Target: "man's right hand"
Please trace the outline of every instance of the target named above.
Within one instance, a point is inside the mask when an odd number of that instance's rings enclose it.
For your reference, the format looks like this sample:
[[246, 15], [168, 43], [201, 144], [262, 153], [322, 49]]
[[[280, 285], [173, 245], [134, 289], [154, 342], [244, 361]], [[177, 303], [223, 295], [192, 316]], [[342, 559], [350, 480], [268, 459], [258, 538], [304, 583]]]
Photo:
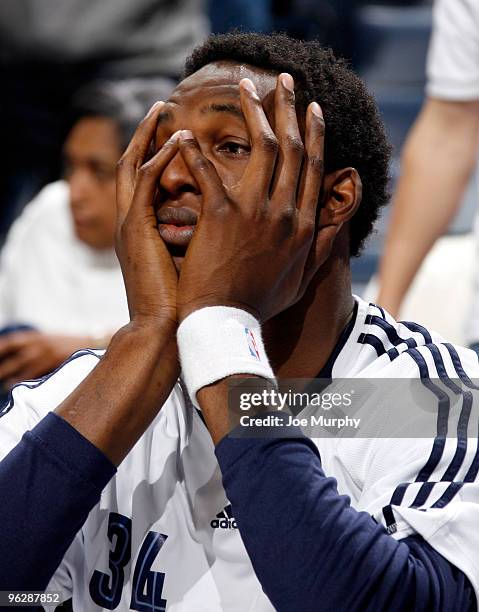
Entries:
[[156, 103], [141, 123], [118, 166], [117, 192], [118, 210], [118, 232], [117, 249], [127, 293], [131, 322], [114, 335], [105, 354], [96, 367], [56, 410], [57, 414], [66, 420], [116, 464], [120, 463], [147, 428], [168, 397], [179, 375], [176, 338], [177, 317], [176, 302], [177, 274], [172, 260], [158, 232], [153, 202], [158, 180], [164, 169], [177, 152], [177, 144], [174, 135], [151, 159], [147, 159], [162, 103]]
[[159, 178], [165, 168], [178, 151], [177, 139], [175, 134], [148, 160], [148, 156], [163, 103], [159, 102], [154, 105], [138, 127], [127, 149], [118, 164], [117, 177], [117, 207], [118, 227], [116, 248], [124, 279], [128, 300], [131, 322], [145, 324], [169, 324], [176, 327], [176, 292], [178, 279], [173, 261], [158, 231], [153, 202]]

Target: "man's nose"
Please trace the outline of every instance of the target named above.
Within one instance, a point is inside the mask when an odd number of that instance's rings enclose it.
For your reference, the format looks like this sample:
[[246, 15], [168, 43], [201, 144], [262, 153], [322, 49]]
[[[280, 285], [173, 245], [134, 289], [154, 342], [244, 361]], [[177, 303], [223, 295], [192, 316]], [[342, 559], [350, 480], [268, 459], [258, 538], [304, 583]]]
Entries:
[[179, 150], [174, 158], [170, 161], [160, 177], [159, 186], [164, 195], [171, 197], [178, 197], [183, 193], [188, 192], [196, 194], [200, 193], [198, 185], [187, 166]]
[[80, 205], [88, 196], [90, 188], [90, 181], [87, 172], [79, 169], [72, 172], [68, 178], [68, 182], [70, 191], [70, 198], [72, 205]]

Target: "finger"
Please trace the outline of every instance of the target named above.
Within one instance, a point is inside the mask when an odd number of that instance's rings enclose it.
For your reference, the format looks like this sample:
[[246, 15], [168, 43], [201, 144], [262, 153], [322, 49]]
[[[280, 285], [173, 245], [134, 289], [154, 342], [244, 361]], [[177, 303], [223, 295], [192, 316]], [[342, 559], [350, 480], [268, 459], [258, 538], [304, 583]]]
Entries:
[[251, 189], [252, 184], [256, 186], [259, 193], [266, 197], [269, 196], [270, 187], [275, 165], [278, 149], [278, 141], [266, 117], [261, 101], [251, 80], [245, 78], [240, 81], [240, 100], [252, 146], [250, 157], [243, 176], [241, 182]]
[[324, 152], [325, 124], [321, 108], [316, 102], [312, 102], [308, 107], [306, 116], [305, 155], [298, 198], [298, 208], [301, 212], [300, 218], [309, 223], [316, 221], [316, 214], [324, 173]]
[[127, 214], [133, 193], [134, 189], [137, 170], [142, 164], [148, 154], [151, 143], [156, 131], [158, 116], [165, 103], [160, 101], [154, 104], [145, 117], [138, 126], [127, 148], [118, 163], [117, 168], [117, 209], [118, 217], [121, 223]]
[[6, 386], [10, 388], [16, 384], [21, 382], [38, 378], [46, 373], [45, 369], [42, 365], [38, 360], [30, 360], [30, 359], [24, 363], [23, 367], [21, 367], [11, 376], [5, 379]]
[[27, 365], [28, 361], [28, 356], [25, 356], [22, 350], [3, 360], [0, 364], [0, 380], [6, 380], [14, 377], [17, 378], [20, 371]]
[[292, 77], [287, 73], [283, 73], [279, 75], [275, 95], [275, 131], [279, 146], [278, 159], [272, 191], [272, 199], [276, 199], [280, 202], [290, 206], [293, 201], [296, 205], [296, 197], [301, 168], [303, 160], [304, 148], [299, 129], [295, 105], [294, 82]]
[[154, 214], [153, 207], [153, 202], [159, 179], [168, 164], [178, 152], [178, 138], [179, 132], [176, 132], [156, 153], [153, 157], [139, 168], [132, 202], [130, 207], [131, 215], [140, 214], [140, 218], [144, 218], [145, 210], [150, 214]]
[[179, 137], [179, 146], [182, 156], [189, 171], [195, 180], [203, 196], [203, 213], [209, 209], [213, 209], [222, 204], [224, 201], [225, 194], [222, 182], [213, 164], [203, 155], [199, 146], [191, 131], [187, 130], [181, 130]]
[[29, 343], [32, 337], [32, 333], [36, 335], [36, 332], [12, 332], [0, 338], [0, 359], [23, 348]]

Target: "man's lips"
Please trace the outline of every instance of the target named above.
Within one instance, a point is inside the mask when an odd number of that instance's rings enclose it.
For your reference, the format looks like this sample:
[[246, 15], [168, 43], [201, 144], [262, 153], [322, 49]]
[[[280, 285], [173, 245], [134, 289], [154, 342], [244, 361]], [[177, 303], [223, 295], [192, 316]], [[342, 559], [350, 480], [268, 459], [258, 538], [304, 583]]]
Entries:
[[168, 244], [178, 246], [188, 246], [194, 231], [194, 226], [178, 226], [167, 224], [159, 224], [158, 227], [161, 238]]
[[158, 227], [161, 238], [169, 245], [183, 247], [187, 247], [192, 237], [198, 217], [197, 213], [189, 209], [185, 208], [163, 207], [157, 213]]

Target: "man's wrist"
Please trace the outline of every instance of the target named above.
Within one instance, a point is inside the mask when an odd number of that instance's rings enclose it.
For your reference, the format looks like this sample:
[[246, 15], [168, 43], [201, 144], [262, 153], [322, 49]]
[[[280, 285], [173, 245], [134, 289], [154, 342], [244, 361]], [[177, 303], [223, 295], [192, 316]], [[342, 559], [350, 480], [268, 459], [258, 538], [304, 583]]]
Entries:
[[177, 348], [175, 331], [171, 325], [160, 325], [135, 321], [121, 328], [114, 335], [104, 356], [90, 374], [55, 411], [59, 415], [106, 455], [114, 465], [119, 465], [133, 445], [144, 432], [168, 397], [179, 375]]
[[159, 334], [163, 334], [167, 336], [175, 336], [178, 326], [178, 322], [176, 317], [170, 316], [148, 317], [142, 316], [133, 318], [129, 323], [122, 328], [127, 330], [132, 333], [141, 335], [144, 334], [146, 335], [151, 334], [155, 335]]
[[204, 308], [221, 307], [225, 307], [234, 308], [245, 312], [249, 314], [259, 321], [261, 320], [260, 313], [249, 305], [239, 302], [225, 299], [224, 297], [209, 296], [196, 301], [179, 305], [178, 306], [178, 326], [190, 315], [196, 311]]
[[193, 404], [198, 405], [196, 394], [198, 390], [204, 387], [234, 374], [250, 374], [274, 381], [274, 375], [268, 360], [261, 337], [261, 328], [258, 320], [249, 313], [241, 309], [223, 306], [214, 306], [200, 309], [190, 314], [179, 326], [177, 336], [182, 375]]
[[156, 352], [160, 355], [169, 347], [174, 348], [175, 352], [177, 351], [176, 342], [176, 336], [177, 326], [176, 322], [169, 320], [135, 319], [119, 329], [112, 337], [106, 351], [109, 353], [116, 350], [117, 345], [121, 352], [124, 346], [129, 346], [131, 351], [137, 348], [146, 354], [151, 351]]

